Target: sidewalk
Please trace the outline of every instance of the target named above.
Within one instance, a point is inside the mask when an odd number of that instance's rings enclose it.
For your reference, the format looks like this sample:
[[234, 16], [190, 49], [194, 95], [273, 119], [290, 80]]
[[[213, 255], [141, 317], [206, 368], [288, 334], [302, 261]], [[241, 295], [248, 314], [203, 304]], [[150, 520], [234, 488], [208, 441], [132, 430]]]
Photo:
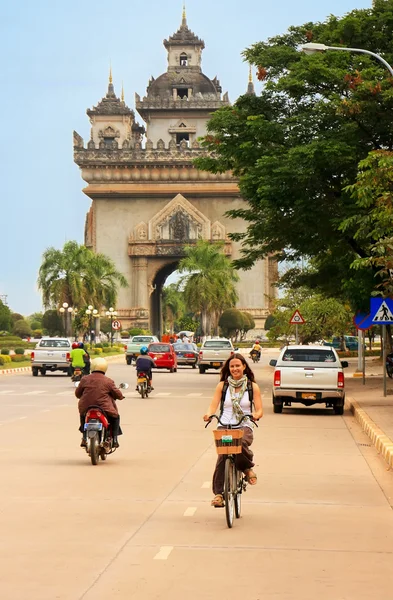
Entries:
[[370, 358], [366, 364], [366, 376], [365, 385], [363, 385], [362, 377], [354, 376], [357, 364], [357, 359], [350, 362], [349, 368], [346, 372], [346, 404], [350, 409], [361, 426], [372, 442], [391, 468], [393, 467], [393, 380], [387, 378], [387, 397], [383, 396], [383, 369], [381, 360]]

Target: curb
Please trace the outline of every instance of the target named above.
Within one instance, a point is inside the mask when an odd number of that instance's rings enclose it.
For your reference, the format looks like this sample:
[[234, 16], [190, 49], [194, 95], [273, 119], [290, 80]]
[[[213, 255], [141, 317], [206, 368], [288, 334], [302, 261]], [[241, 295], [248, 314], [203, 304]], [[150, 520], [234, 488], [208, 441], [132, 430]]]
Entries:
[[389, 468], [393, 468], [393, 442], [375, 423], [353, 398], [349, 398], [350, 409], [355, 418], [369, 438], [377, 450], [378, 453], [382, 455]]
[[27, 372], [31, 372], [31, 367], [19, 367], [21, 368], [8, 369], [4, 369], [0, 370], [0, 376], [3, 375], [8, 375], [16, 373]]

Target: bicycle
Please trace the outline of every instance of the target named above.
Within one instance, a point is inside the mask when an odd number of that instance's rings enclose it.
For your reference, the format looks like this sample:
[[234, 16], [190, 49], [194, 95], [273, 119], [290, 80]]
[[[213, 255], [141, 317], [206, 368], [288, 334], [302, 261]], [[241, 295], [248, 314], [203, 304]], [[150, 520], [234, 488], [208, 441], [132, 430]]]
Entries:
[[241, 494], [246, 491], [247, 483], [247, 479], [243, 472], [238, 470], [235, 463], [235, 455], [242, 453], [242, 446], [243, 430], [238, 428], [244, 419], [248, 418], [258, 427], [256, 422], [251, 415], [244, 415], [236, 425], [225, 424], [215, 415], [211, 415], [205, 427], [206, 429], [214, 417], [223, 428], [215, 430], [213, 432], [215, 439], [217, 454], [222, 455], [226, 455], [224, 479], [224, 501], [226, 520], [228, 528], [232, 528], [234, 517], [240, 518], [241, 514]]

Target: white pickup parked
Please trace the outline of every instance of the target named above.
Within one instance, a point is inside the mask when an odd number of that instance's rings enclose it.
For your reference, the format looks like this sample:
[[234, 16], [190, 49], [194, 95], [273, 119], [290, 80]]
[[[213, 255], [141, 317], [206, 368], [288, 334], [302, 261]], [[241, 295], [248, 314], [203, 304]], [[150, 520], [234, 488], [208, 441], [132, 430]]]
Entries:
[[334, 348], [321, 346], [303, 346], [296, 345], [283, 347], [277, 360], [271, 360], [269, 364], [275, 368], [273, 383], [273, 404], [275, 413], [281, 413], [284, 405], [289, 407], [294, 402], [301, 403], [308, 407], [318, 403], [324, 403], [328, 407], [333, 407], [335, 414], [342, 415], [345, 401], [345, 386], [343, 368], [348, 367], [348, 362], [340, 360]]
[[215, 339], [206, 340], [200, 348], [198, 362], [199, 371], [202, 375], [208, 369], [220, 369], [228, 358], [234, 354], [235, 350], [230, 340], [223, 338], [217, 338]]
[[60, 371], [64, 372], [68, 375], [70, 375], [70, 361], [71, 343], [68, 338], [42, 338], [31, 353], [31, 358], [32, 376], [38, 376], [39, 371], [42, 375], [46, 375], [47, 371]]

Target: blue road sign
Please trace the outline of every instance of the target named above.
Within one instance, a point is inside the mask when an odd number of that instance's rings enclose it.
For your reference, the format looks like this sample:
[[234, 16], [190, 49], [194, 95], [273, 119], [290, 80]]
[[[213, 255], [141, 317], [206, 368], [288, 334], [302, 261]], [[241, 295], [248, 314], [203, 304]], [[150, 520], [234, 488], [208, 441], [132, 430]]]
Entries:
[[393, 300], [389, 298], [372, 297], [370, 300], [370, 319], [372, 325], [380, 325], [393, 324]]

